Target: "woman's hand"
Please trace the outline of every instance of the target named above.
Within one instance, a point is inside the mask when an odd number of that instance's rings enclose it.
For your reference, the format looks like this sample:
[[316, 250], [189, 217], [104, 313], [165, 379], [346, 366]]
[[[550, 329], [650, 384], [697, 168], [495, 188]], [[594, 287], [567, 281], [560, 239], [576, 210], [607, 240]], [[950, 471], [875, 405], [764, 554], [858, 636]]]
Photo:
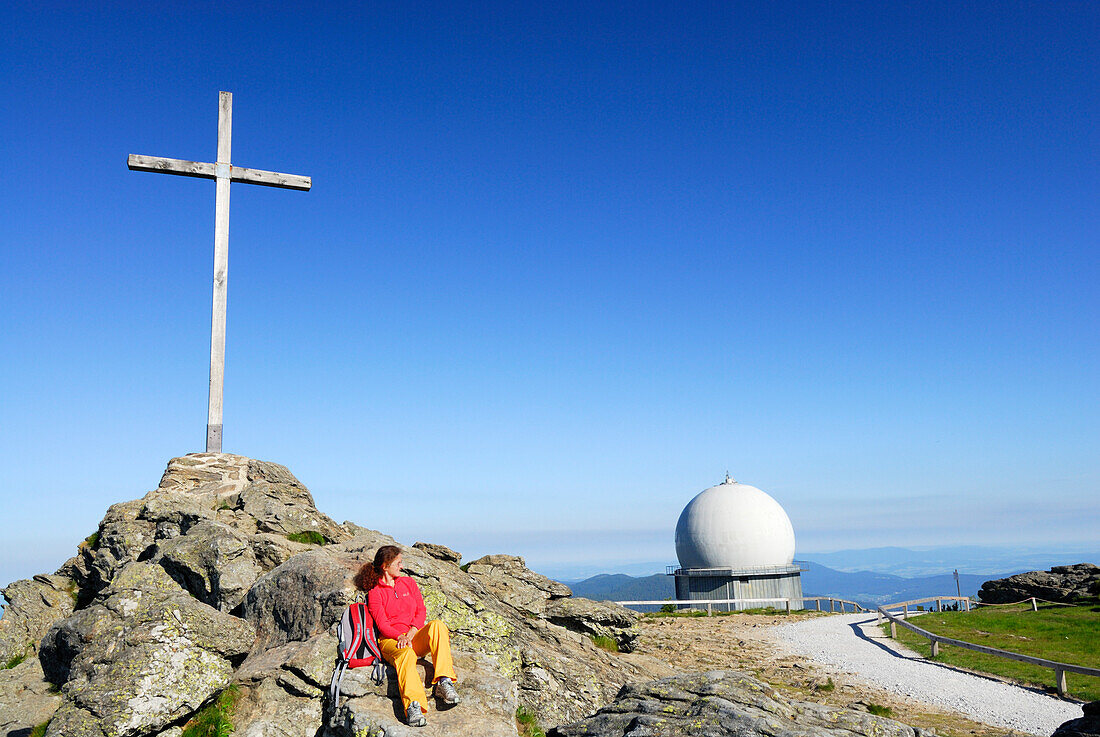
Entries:
[[410, 647], [413, 638], [418, 631], [414, 626], [406, 633], [399, 636], [396, 641], [398, 648]]

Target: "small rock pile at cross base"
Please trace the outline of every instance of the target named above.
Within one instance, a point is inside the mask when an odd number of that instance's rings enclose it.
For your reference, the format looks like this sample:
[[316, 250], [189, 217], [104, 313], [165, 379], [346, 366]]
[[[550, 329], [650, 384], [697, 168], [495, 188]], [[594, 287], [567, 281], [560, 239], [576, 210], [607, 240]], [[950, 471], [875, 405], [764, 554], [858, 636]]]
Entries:
[[[178, 737], [190, 719], [230, 686], [238, 696], [232, 719], [236, 737], [298, 737], [405, 734], [393, 671], [382, 686], [374, 686], [364, 669], [349, 670], [342, 685], [346, 704], [333, 731], [323, 728], [322, 708], [336, 657], [335, 622], [357, 595], [352, 576], [390, 537], [348, 522], [339, 525], [316, 509], [310, 492], [284, 466], [228, 454], [194, 454], [170, 461], [158, 487], [140, 499], [111, 505], [97, 530], [57, 572], [11, 583], [3, 592], [7, 601], [0, 629], [0, 683], [0, 735], [26, 735], [45, 722], [47, 737]], [[461, 555], [441, 545], [419, 543], [404, 549], [404, 566], [423, 591], [429, 618], [441, 618], [449, 627], [464, 703], [445, 711], [432, 711], [422, 735], [516, 735], [516, 710], [520, 704], [545, 725], [580, 719], [611, 700], [623, 684], [672, 673], [668, 666], [649, 656], [632, 654], [637, 615], [616, 605], [573, 598], [568, 587], [527, 569], [521, 557], [489, 555], [460, 568]], [[621, 653], [595, 647], [594, 637], [610, 638]]]
[[980, 601], [993, 604], [1012, 603], [1032, 598], [1055, 602], [1072, 603], [1080, 599], [1100, 596], [1100, 566], [1087, 563], [1081, 563], [1076, 565], [1056, 566], [1047, 571], [1034, 571], [1015, 575], [1007, 578], [988, 581], [983, 584], [979, 592]]

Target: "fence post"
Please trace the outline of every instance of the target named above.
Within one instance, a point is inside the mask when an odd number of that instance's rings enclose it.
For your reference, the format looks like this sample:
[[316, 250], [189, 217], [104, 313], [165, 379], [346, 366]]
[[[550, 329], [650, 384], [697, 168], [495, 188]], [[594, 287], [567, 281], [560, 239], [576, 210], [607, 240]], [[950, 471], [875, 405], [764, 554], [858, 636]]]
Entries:
[[942, 613], [943, 610], [942, 605], [942, 600], [938, 598], [936, 600], [937, 613]]
[[896, 622], [891, 618], [890, 625], [890, 638], [896, 639], [897, 635]]
[[821, 603], [820, 599], [816, 599], [815, 601], [816, 607], [816, 609], [819, 613], [821, 610]]
[[903, 606], [904, 610], [904, 617], [907, 622], [909, 614], [908, 608], [908, 604], [906, 602]]
[[830, 604], [830, 613], [835, 613], [835, 605], [834, 601], [831, 597], [829, 600]]
[[932, 639], [930, 640], [931, 646], [931, 658], [937, 657], [939, 653], [939, 644], [938, 640]]
[[965, 606], [965, 611], [968, 612], [970, 611], [970, 601], [968, 597], [964, 600]]
[[786, 613], [788, 616], [791, 612], [791, 604], [790, 599], [787, 599], [785, 603]]
[[1031, 597], [1031, 601], [1032, 611], [1036, 611], [1037, 613], [1037, 601], [1035, 597]]
[[708, 617], [712, 616], [712, 606], [710, 602], [708, 600], [707, 607], [707, 615]]
[[1059, 695], [1065, 695], [1067, 691], [1066, 675], [1064, 670], [1055, 668], [1055, 676], [1057, 691]]

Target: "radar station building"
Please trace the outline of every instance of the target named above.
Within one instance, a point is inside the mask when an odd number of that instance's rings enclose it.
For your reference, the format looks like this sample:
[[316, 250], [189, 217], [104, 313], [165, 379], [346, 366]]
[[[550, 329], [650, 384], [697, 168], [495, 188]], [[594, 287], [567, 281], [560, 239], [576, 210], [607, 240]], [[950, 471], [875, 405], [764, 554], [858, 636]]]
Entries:
[[[791, 609], [803, 609], [800, 567], [794, 564], [795, 540], [790, 519], [780, 504], [758, 488], [731, 480], [727, 474], [725, 482], [703, 491], [691, 500], [680, 515], [674, 539], [680, 566], [668, 572], [675, 577], [676, 600], [712, 600], [791, 599]], [[783, 602], [753, 602], [713, 605], [716, 611], [740, 610], [770, 606], [782, 608]]]

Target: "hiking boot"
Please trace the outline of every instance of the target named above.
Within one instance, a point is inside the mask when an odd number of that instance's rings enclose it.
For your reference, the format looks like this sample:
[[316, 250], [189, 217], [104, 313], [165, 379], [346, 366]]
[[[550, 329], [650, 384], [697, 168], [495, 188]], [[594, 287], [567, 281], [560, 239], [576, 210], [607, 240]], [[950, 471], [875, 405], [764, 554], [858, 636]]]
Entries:
[[436, 682], [434, 688], [434, 696], [444, 704], [449, 705], [454, 705], [459, 703], [460, 699], [452, 679], [444, 676], [439, 678]]
[[406, 721], [409, 726], [416, 727], [422, 727], [426, 725], [426, 718], [418, 701], [411, 701], [406, 713]]

